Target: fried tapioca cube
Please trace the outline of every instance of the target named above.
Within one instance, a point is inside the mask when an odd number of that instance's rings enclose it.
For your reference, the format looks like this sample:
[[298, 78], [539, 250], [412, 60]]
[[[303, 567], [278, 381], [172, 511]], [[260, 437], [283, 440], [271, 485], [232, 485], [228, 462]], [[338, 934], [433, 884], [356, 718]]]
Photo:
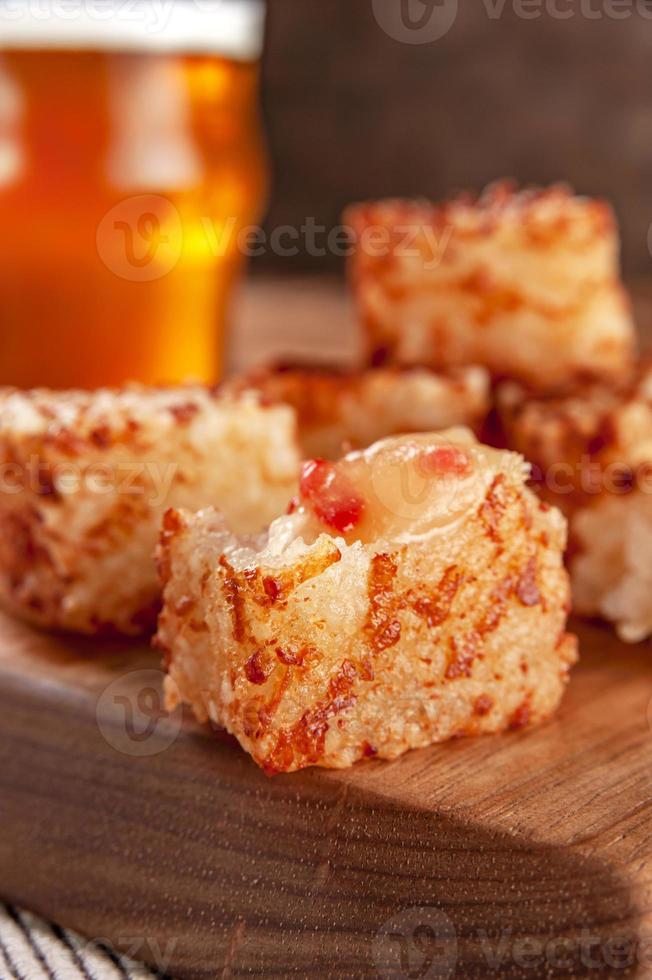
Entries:
[[167, 512], [159, 552], [165, 600], [157, 640], [166, 653], [168, 706], [188, 702], [197, 717], [228, 729], [267, 773], [290, 771], [313, 765], [340, 768], [371, 756], [386, 758], [457, 735], [494, 732], [542, 721], [556, 710], [576, 655], [575, 639], [565, 632], [569, 587], [561, 556], [565, 542], [565, 521], [559, 512], [538, 501], [524, 484], [527, 469], [517, 454], [496, 452], [478, 444], [466, 429], [433, 436], [423, 434], [385, 440], [335, 463], [315, 460], [305, 465], [294, 513], [278, 519], [257, 539], [233, 535], [216, 512]]
[[259, 370], [229, 383], [227, 389], [255, 389], [270, 401], [288, 404], [296, 411], [301, 444], [305, 455], [336, 459], [345, 451], [364, 448], [384, 437], [408, 432], [431, 431], [464, 425], [478, 431], [490, 410], [489, 374], [483, 367], [465, 366], [446, 372], [437, 372], [424, 368], [386, 368], [352, 371], [297, 365]]
[[4, 390], [0, 395], [0, 464], [3, 478], [0, 490], [0, 602], [9, 610], [43, 627], [91, 633], [112, 632], [135, 634], [153, 630], [161, 595], [153, 557], [163, 512], [171, 505], [197, 509], [211, 503], [222, 510], [234, 530], [260, 530], [288, 503], [297, 486], [300, 462], [293, 411], [283, 406], [263, 406], [255, 393], [228, 398], [196, 386], [156, 389], [133, 386], [122, 390], [61, 392]]
[[467, 194], [438, 205], [417, 201], [385, 200], [350, 207], [343, 218], [352, 229], [356, 246], [350, 264], [352, 284], [360, 318], [366, 329], [369, 353], [375, 363], [418, 364], [441, 368], [470, 363], [485, 365], [494, 377], [519, 379], [537, 391], [587, 377], [621, 380], [629, 373], [636, 341], [629, 302], [619, 278], [619, 239], [613, 211], [605, 202], [576, 196], [564, 186], [518, 192], [508, 181], [490, 186], [478, 199]]
[[573, 589], [574, 608], [577, 612], [613, 621], [622, 639], [635, 642], [652, 634], [651, 580], [647, 544], [652, 541], [652, 369], [649, 363], [643, 363], [633, 383], [621, 387], [593, 384], [536, 397], [515, 383], [504, 384], [497, 392], [498, 409], [506, 442], [531, 462], [535, 484], [541, 497], [560, 507], [568, 517], [570, 534], [569, 565]]

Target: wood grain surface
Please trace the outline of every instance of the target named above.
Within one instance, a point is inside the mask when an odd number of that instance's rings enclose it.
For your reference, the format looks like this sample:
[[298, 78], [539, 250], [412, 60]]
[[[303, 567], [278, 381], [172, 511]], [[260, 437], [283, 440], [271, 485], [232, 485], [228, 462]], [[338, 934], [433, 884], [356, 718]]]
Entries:
[[[0, 888], [4, 897], [95, 938], [101, 937], [179, 977], [246, 976], [410, 976], [392, 958], [400, 943], [383, 948], [383, 924], [400, 915], [393, 930], [410, 943], [419, 926], [451, 924], [456, 939], [455, 972], [441, 972], [451, 950], [438, 951], [440, 971], [412, 976], [536, 976], [627, 975], [615, 964], [633, 960], [641, 977], [652, 963], [652, 734], [649, 723], [652, 692], [652, 660], [647, 647], [622, 647], [604, 627], [581, 627], [582, 658], [558, 717], [540, 730], [457, 742], [412, 753], [393, 763], [372, 762], [343, 773], [313, 771], [268, 779], [231, 740], [180, 717], [160, 718], [158, 660], [149, 650], [44, 636], [4, 618], [0, 622]], [[381, 951], [400, 972], [377, 973], [374, 958]], [[422, 961], [415, 946], [411, 967]]]
[[311, 771], [268, 779], [232, 740], [177, 713], [166, 718], [161, 711], [159, 659], [146, 648], [43, 635], [6, 617], [0, 619], [0, 896], [92, 938], [102, 939], [178, 978], [241, 977], [439, 977], [652, 976], [652, 657], [649, 644], [626, 647], [604, 626], [577, 623], [582, 655], [557, 718], [539, 729], [497, 737], [458, 740], [386, 763], [372, 761], [345, 772]]

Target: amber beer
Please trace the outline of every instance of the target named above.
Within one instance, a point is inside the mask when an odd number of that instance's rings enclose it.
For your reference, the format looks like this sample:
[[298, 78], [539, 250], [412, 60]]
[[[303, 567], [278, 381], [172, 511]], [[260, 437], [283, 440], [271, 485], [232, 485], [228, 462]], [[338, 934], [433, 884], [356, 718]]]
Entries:
[[211, 382], [219, 378], [229, 293], [242, 264], [237, 231], [260, 218], [265, 191], [265, 169], [257, 104], [258, 68], [263, 12], [259, 0], [178, 0], [160, 24], [134, 19], [134, 10], [149, 13], [145, 2], [118, 5], [109, 23], [92, 18], [92, 10], [80, 3], [78, 19], [43, 18], [36, 19], [26, 0], [0, 25], [0, 383], [26, 387], [45, 385], [54, 387], [112, 385], [133, 379], [151, 384], [193, 378]]

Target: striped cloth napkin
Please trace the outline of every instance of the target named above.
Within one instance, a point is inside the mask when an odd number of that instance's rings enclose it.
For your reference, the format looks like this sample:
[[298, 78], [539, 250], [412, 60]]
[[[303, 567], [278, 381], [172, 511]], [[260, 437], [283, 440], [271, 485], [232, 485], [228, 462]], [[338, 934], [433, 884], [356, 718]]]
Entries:
[[48, 923], [31, 914], [0, 902], [0, 977], [4, 980], [151, 980], [155, 978], [166, 980], [164, 973], [152, 973], [148, 968], [132, 961], [113, 950], [89, 941], [69, 931]]

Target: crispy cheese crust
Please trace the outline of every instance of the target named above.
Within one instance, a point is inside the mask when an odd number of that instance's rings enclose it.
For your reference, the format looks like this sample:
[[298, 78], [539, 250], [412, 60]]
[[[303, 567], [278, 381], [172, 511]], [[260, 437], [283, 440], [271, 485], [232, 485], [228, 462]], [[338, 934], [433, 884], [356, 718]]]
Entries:
[[385, 436], [408, 432], [433, 431], [457, 425], [465, 425], [478, 431], [490, 409], [489, 375], [484, 368], [472, 366], [441, 374], [424, 368], [402, 369], [390, 368], [361, 371], [346, 371], [324, 367], [280, 366], [264, 370], [259, 370], [229, 383], [226, 390], [255, 389], [268, 401], [288, 404], [296, 410], [302, 448], [305, 456], [335, 459], [348, 449], [364, 448]]
[[602, 384], [581, 385], [536, 396], [517, 383], [505, 382], [497, 387], [496, 399], [501, 435], [509, 448], [522, 454], [532, 464], [532, 481], [539, 489], [544, 499], [554, 503], [570, 516], [577, 507], [589, 503], [589, 498], [600, 490], [600, 481], [589, 478], [595, 463], [602, 468], [613, 458], [624, 459], [629, 438], [621, 423], [623, 409], [627, 395], [615, 387]]
[[[188, 702], [198, 719], [226, 728], [270, 775], [314, 765], [339, 768], [370, 757], [393, 758], [410, 749], [454, 737], [521, 728], [548, 718], [559, 704], [576, 651], [575, 639], [565, 631], [570, 587], [561, 557], [565, 542], [565, 521], [559, 512], [539, 501], [524, 485], [524, 464], [515, 454], [500, 454], [474, 443], [468, 436], [462, 441], [478, 476], [449, 520], [439, 517], [434, 539], [411, 540], [411, 534], [369, 542], [327, 533], [308, 534], [302, 509], [276, 522], [259, 540], [232, 536], [218, 513], [169, 511], [158, 551], [165, 598], [156, 641], [165, 652], [167, 705]], [[455, 477], [446, 492], [458, 490]]]
[[619, 279], [619, 240], [613, 212], [605, 202], [575, 196], [560, 184], [543, 190], [517, 191], [508, 181], [490, 186], [479, 198], [462, 196], [439, 205], [415, 201], [388, 200], [352, 206], [343, 219], [353, 229], [356, 245], [349, 269], [359, 313], [366, 328], [370, 353], [376, 363], [423, 364], [438, 368], [469, 363], [485, 364], [495, 377], [514, 377], [539, 390], [586, 377], [621, 379], [630, 369], [635, 339], [629, 303]]
[[136, 387], [91, 392], [3, 391], [0, 395], [0, 602], [9, 610], [43, 627], [90, 633], [114, 632], [136, 634], [153, 629], [160, 595], [153, 555], [163, 512], [171, 505], [197, 508], [211, 504], [221, 508], [235, 530], [259, 530], [286, 506], [296, 487], [300, 462], [293, 413], [283, 406], [263, 407], [254, 393], [235, 398], [218, 396], [204, 388], [151, 389]]
[[497, 389], [498, 410], [506, 442], [532, 462], [535, 481], [542, 498], [558, 505], [569, 517], [570, 533], [569, 567], [571, 572], [575, 610], [586, 615], [597, 615], [614, 622], [622, 639], [637, 642], [652, 633], [652, 604], [649, 599], [652, 579], [648, 570], [652, 553], [652, 367], [643, 363], [634, 382], [619, 388], [596, 384], [535, 398], [519, 385], [506, 384]]

